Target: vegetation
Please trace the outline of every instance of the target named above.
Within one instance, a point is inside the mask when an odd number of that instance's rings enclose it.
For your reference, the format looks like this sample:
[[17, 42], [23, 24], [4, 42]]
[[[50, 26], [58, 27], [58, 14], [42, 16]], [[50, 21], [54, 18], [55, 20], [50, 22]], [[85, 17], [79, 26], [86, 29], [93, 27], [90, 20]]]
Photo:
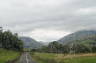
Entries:
[[42, 48], [36, 49], [34, 50], [33, 48], [32, 52], [35, 52], [33, 51], [38, 52], [40, 53], [31, 53], [34, 60], [38, 62], [39, 63], [96, 63], [96, 56], [95, 58], [96, 54], [95, 55], [96, 51], [96, 36], [92, 36], [90, 37], [89, 37], [85, 39], [76, 40], [73, 42], [65, 44], [60, 44], [59, 42], [55, 41], [48, 44], [48, 46], [43, 46]]
[[77, 55], [71, 54], [69, 55], [65, 54], [67, 55], [62, 54], [48, 53], [34, 53], [33, 55], [32, 53], [32, 58], [35, 59], [33, 60], [38, 62], [36, 63], [96, 63], [96, 54], [95, 53], [93, 54], [94, 53], [86, 54], [75, 54]]
[[1, 49], [0, 47], [0, 63], [7, 63], [5, 62], [11, 61], [15, 59], [20, 56], [20, 52], [9, 50]]
[[13, 34], [12, 33], [12, 32], [8, 30], [9, 31], [4, 31], [3, 32], [2, 27], [0, 27], [0, 48], [10, 49], [8, 50], [12, 49], [10, 50], [18, 50], [18, 51], [22, 50], [23, 46], [23, 45], [22, 41], [18, 38], [18, 34], [17, 33]]
[[7, 30], [9, 31], [3, 31], [2, 27], [0, 27], [0, 63], [4, 63], [9, 62], [14, 60], [18, 57], [20, 56], [20, 51], [24, 50], [23, 49], [23, 43], [19, 38], [17, 33], [14, 33], [14, 35], [11, 31]]
[[[60, 43], [65, 44], [69, 43], [68, 44], [75, 42], [77, 42], [81, 43], [81, 42], [88, 44], [88, 42], [89, 42], [93, 43], [96, 42], [96, 30], [83, 30], [75, 32], [63, 37], [57, 41]], [[86, 41], [87, 42], [85, 42], [85, 41]]]
[[[76, 42], [74, 43], [64, 45], [59, 43], [55, 41], [50, 43], [49, 44], [48, 46], [44, 46], [41, 48], [37, 49], [37, 52], [41, 52], [52, 53], [60, 53], [67, 54], [65, 53], [69, 54], [72, 53], [70, 54], [79, 53], [93, 53], [91, 52], [95, 53], [96, 51], [96, 45], [92, 44], [94, 45], [90, 44], [82, 44], [82, 42], [80, 43], [77, 42], [76, 44]], [[34, 51], [36, 51], [35, 49]], [[33, 51], [33, 50], [32, 49], [32, 51]]]
[[65, 53], [63, 54], [68, 53], [95, 53], [96, 51], [96, 31], [92, 31], [94, 30], [90, 31], [80, 31], [70, 34], [69, 35], [64, 37], [61, 39], [57, 41], [54, 41], [48, 44], [48, 46], [43, 46], [40, 50], [39, 48], [39, 52], [55, 53]]

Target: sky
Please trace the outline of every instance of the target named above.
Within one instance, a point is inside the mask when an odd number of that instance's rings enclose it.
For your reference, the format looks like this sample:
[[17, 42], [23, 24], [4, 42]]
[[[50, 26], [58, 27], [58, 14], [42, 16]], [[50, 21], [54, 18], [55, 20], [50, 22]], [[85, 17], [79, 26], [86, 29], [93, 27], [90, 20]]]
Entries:
[[57, 40], [64, 36], [65, 36], [73, 32], [84, 29], [96, 29], [96, 1], [94, 0], [0, 0], [0, 26], [4, 28], [5, 30], [9, 29], [10, 30], [14, 33], [18, 33], [21, 36], [29, 36], [37, 40], [37, 41], [41, 41], [46, 42]]

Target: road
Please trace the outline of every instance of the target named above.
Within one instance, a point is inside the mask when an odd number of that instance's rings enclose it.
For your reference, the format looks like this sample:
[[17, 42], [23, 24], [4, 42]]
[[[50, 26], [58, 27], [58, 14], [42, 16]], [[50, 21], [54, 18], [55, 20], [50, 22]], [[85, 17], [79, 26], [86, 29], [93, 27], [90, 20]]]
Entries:
[[32, 59], [29, 53], [28, 52], [24, 52], [21, 56], [20, 59], [15, 63], [34, 63], [36, 62], [32, 61]]

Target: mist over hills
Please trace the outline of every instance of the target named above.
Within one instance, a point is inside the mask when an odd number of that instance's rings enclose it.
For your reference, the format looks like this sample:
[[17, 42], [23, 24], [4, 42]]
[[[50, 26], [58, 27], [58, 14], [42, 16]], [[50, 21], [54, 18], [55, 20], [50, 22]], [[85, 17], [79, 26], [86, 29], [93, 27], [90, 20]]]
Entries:
[[58, 40], [59, 43], [64, 44], [70, 44], [75, 42], [76, 43], [84, 43], [82, 44], [87, 43], [87, 44], [90, 43], [96, 43], [96, 30], [80, 30], [82, 31], [78, 31], [68, 35]]
[[20, 38], [24, 43], [24, 48], [33, 48], [31, 49], [37, 48], [41, 48], [39, 47], [43, 46], [43, 44], [30, 37], [20, 37]]
[[[96, 44], [96, 30], [80, 30], [82, 31], [78, 31], [63, 37], [60, 39], [56, 41], [60, 43], [63, 44], [70, 44], [75, 43], [88, 44]], [[39, 42], [29, 37], [20, 37], [21, 41], [22, 39], [24, 43], [24, 48], [39, 48], [45, 45], [45, 46], [48, 45], [49, 41], [48, 43], [40, 41]]]

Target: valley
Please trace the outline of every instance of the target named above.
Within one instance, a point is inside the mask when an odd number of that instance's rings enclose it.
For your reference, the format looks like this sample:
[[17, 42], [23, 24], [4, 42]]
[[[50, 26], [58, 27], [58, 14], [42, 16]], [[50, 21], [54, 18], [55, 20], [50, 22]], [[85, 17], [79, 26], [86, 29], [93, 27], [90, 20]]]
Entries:
[[[96, 63], [96, 35], [96, 31], [94, 30], [80, 30], [82, 31], [78, 31], [68, 35], [56, 41], [51, 42], [46, 45], [45, 45], [42, 43], [41, 43], [30, 37], [18, 37], [18, 36], [11, 33], [12, 32], [6, 31], [1, 33], [1, 36], [5, 36], [5, 38], [4, 37], [1, 38], [5, 39], [6, 38], [6, 40], [3, 41], [5, 42], [1, 42], [1, 46], [2, 45], [0, 49], [0, 62], [5, 63], [83, 63], [81, 62], [86, 63]], [[8, 32], [8, 35], [7, 36], [3, 34], [7, 34]], [[15, 43], [13, 42], [15, 39]], [[9, 45], [9, 47], [6, 46]]]
[[0, 63], [96, 63], [96, 0], [0, 0]]

